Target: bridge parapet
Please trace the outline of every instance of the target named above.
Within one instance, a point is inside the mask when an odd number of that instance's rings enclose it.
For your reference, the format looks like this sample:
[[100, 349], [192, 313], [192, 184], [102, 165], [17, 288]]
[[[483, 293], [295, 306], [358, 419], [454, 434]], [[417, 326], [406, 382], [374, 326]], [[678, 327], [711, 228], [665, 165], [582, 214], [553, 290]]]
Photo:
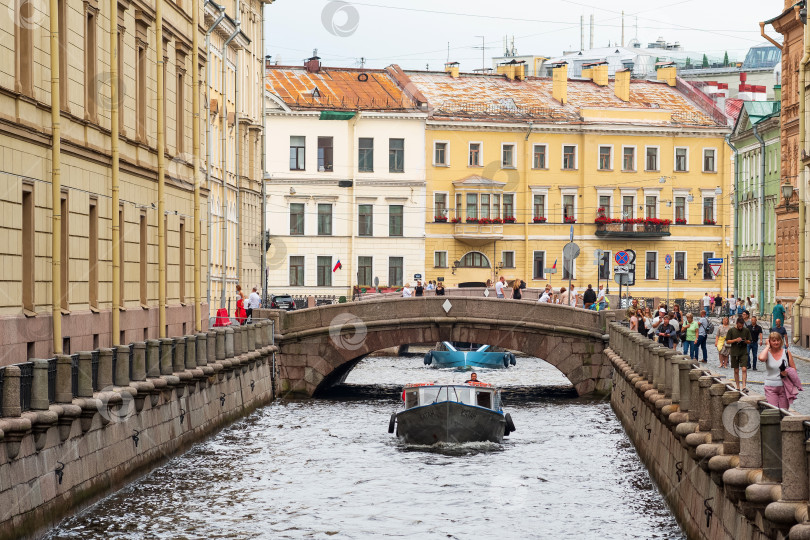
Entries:
[[808, 518], [810, 444], [806, 442], [810, 431], [810, 416], [796, 415], [768, 404], [763, 395], [739, 393], [727, 380], [672, 350], [663, 347], [617, 323], [609, 325], [610, 347], [605, 352], [615, 369], [611, 405], [689, 538], [721, 539], [810, 538], [810, 522]]

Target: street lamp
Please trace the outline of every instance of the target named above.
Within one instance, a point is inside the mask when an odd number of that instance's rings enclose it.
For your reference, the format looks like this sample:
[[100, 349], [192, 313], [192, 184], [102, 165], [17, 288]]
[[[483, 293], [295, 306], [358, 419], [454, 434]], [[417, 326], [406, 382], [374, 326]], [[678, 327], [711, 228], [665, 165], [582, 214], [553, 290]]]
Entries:
[[789, 203], [788, 202], [792, 196], [794, 190], [793, 185], [787, 182], [781, 186], [781, 192], [783, 197], [785, 201], [785, 206], [787, 207]]

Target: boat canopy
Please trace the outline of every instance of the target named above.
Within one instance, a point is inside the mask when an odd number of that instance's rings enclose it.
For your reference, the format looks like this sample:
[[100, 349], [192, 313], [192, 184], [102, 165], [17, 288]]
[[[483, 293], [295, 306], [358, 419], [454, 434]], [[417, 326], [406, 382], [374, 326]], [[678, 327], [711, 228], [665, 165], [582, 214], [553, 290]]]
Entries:
[[500, 410], [500, 395], [499, 391], [484, 383], [477, 384], [451, 385], [435, 385], [431, 384], [415, 385], [408, 385], [405, 389], [404, 394], [405, 408], [409, 409], [415, 407], [428, 405], [439, 402], [450, 401], [481, 407], [492, 410]]

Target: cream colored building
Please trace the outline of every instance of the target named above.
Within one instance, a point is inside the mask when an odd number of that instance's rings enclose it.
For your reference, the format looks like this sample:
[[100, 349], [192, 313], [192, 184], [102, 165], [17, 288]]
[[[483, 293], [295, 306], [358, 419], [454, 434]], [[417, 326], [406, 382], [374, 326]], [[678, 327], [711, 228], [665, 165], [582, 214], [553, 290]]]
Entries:
[[[268, 261], [270, 293], [350, 296], [353, 285], [372, 286], [376, 277], [380, 286], [399, 287], [406, 283], [414, 284], [416, 274], [424, 274], [425, 135], [424, 126], [426, 114], [415, 109], [412, 100], [396, 85], [395, 74], [385, 70], [322, 68], [317, 58], [311, 58], [304, 67], [271, 66], [267, 71], [268, 90], [266, 159], [267, 163], [268, 228], [271, 236]], [[342, 267], [334, 270], [339, 260]]]

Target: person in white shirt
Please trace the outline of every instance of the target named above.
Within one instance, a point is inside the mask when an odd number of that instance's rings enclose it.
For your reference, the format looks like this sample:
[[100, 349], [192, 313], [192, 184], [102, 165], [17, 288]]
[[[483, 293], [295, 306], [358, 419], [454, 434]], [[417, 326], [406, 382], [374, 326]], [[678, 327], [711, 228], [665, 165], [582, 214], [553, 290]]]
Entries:
[[707, 313], [711, 312], [710, 311], [711, 302], [711, 298], [708, 293], [707, 291], [702, 299], [703, 306]]
[[403, 288], [402, 291], [402, 296], [403, 298], [407, 298], [412, 296], [412, 292], [410, 289], [410, 283], [406, 283]]
[[497, 281], [495, 285], [496, 297], [499, 298], [504, 298], [505, 277], [501, 276], [498, 282]]
[[435, 287], [432, 281], [429, 281], [428, 286], [427, 284], [426, 290], [435, 290]]
[[550, 303], [551, 301], [551, 295], [550, 288], [547, 286], [541, 295], [538, 300], [538, 302], [545, 303]]
[[253, 287], [252, 291], [248, 298], [247, 302], [246, 311], [246, 320], [252, 320], [252, 313], [253, 309], [261, 307], [261, 298], [257, 292], [257, 287]]

